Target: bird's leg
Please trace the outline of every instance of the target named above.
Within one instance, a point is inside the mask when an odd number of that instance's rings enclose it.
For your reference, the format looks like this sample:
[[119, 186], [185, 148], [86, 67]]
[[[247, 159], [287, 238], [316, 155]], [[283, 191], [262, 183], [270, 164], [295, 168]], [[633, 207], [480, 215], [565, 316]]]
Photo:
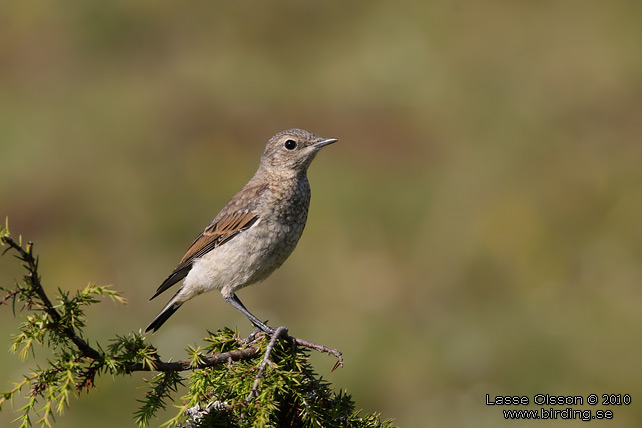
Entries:
[[268, 326], [252, 314], [247, 309], [236, 295], [237, 294], [232, 294], [230, 297], [223, 296], [224, 300], [230, 304], [236, 309], [245, 315], [251, 322], [251, 323], [262, 331], [271, 336], [274, 333], [275, 329]]

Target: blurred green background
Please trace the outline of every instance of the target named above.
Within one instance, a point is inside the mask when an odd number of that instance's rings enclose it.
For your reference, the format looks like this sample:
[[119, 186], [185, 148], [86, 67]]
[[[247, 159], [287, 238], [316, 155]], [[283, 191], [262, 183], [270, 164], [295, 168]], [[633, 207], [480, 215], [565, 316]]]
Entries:
[[[334, 359], [314, 354], [314, 366], [337, 388], [347, 389], [365, 412], [379, 411], [402, 426], [497, 427], [539, 426], [540, 422], [504, 422], [499, 408], [485, 405], [485, 394], [553, 395], [632, 394], [633, 405], [612, 408], [616, 419], [591, 426], [639, 427], [642, 423], [642, 341], [640, 337], [642, 290], [642, 3], [635, 1], [439, 2], [316, 1], [242, 2], [3, 2], [0, 8], [0, 216], [9, 216], [12, 231], [34, 241], [48, 290], [81, 288], [88, 282], [111, 284], [129, 299], [127, 307], [105, 302], [89, 313], [87, 336], [105, 346], [109, 338], [145, 327], [166, 301], [146, 301], [200, 231], [254, 172], [267, 138], [284, 128], [299, 127], [342, 141], [322, 151], [309, 171], [313, 195], [307, 230], [291, 259], [262, 285], [241, 291], [239, 297], [261, 318], [289, 326], [291, 334], [343, 350], [347, 366], [330, 374]], [[248, 335], [250, 323], [214, 293], [190, 302], [150, 339], [165, 359], [184, 359], [187, 344], [198, 344], [207, 331], [228, 326]], [[132, 426], [143, 373], [123, 379], [100, 378], [97, 391], [72, 402], [57, 426], [86, 427]], [[6, 390], [28, 370], [15, 356], [0, 352], [0, 377]], [[13, 257], [0, 258], [0, 280], [5, 287], [22, 273]], [[7, 306], [0, 310], [0, 331], [7, 342], [19, 323]], [[15, 416], [8, 406], [0, 414], [0, 425], [7, 426]], [[580, 427], [585, 422], [557, 420], [560, 427]]]

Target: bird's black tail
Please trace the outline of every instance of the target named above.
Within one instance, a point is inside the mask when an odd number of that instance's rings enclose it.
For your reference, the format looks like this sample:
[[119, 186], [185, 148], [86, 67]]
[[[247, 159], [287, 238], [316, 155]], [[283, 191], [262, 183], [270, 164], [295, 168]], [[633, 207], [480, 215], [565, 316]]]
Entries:
[[181, 302], [174, 302], [170, 301], [166, 307], [158, 314], [150, 324], [146, 327], [145, 332], [146, 333], [150, 331], [156, 332], [165, 322], [173, 313], [177, 311], [183, 303]]

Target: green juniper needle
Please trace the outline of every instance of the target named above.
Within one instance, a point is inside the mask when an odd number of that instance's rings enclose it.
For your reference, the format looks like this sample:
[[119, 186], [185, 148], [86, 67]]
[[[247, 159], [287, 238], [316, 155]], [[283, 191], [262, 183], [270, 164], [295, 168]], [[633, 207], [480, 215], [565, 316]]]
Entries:
[[247, 310], [235, 293], [239, 289], [266, 279], [273, 271], [280, 267], [293, 251], [305, 227], [310, 199], [310, 188], [307, 176], [307, 169], [320, 149], [337, 141], [337, 139], [325, 139], [300, 129], [290, 129], [277, 134], [268, 141], [257, 171], [251, 179], [227, 204], [191, 245], [176, 268], [160, 286], [150, 300], [162, 293], [183, 279], [181, 287], [159, 314], [147, 327], [145, 332], [156, 331], [185, 302], [199, 295], [212, 290], [219, 290], [225, 300], [242, 313], [258, 328], [270, 335], [274, 331]]

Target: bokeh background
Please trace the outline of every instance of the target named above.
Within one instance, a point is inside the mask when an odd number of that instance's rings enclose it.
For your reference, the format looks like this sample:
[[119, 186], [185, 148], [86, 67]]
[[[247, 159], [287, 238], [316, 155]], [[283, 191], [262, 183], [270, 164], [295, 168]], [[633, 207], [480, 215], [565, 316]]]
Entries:
[[[146, 300], [178, 261], [192, 240], [254, 172], [266, 140], [280, 130], [297, 126], [341, 141], [320, 153], [309, 172], [313, 194], [308, 226], [297, 250], [283, 268], [261, 285], [241, 291], [240, 297], [256, 314], [276, 325], [287, 324], [292, 334], [343, 350], [347, 366], [330, 374], [334, 359], [313, 355], [316, 369], [337, 388], [346, 389], [365, 412], [378, 411], [405, 427], [444, 426], [456, 427], [537, 426], [543, 422], [505, 422], [498, 408], [485, 405], [485, 394], [552, 395], [632, 394], [633, 404], [612, 408], [616, 419], [591, 426], [639, 427], [642, 422], [642, 307], [642, 3], [634, 1], [442, 2], [315, 1], [241, 2], [3, 2], [0, 6], [0, 216], [9, 216], [11, 231], [35, 242], [46, 287], [74, 290], [91, 282], [111, 284], [129, 299], [127, 307], [105, 302], [89, 312], [87, 336], [104, 345], [109, 338], [143, 328], [165, 302]], [[206, 331], [228, 326], [248, 335], [251, 325], [213, 293], [189, 303], [151, 339], [165, 359], [183, 359], [187, 344], [199, 344]], [[97, 391], [73, 401], [57, 426], [131, 427], [144, 373], [121, 379], [100, 378]], [[14, 356], [0, 351], [0, 377], [5, 391], [29, 369]], [[19, 321], [8, 307], [0, 308], [0, 329], [6, 349]], [[0, 258], [0, 281], [7, 286], [22, 273], [13, 257]], [[0, 415], [0, 425], [7, 427], [15, 416], [7, 406]], [[585, 426], [583, 421], [557, 421], [559, 427]], [[160, 414], [157, 426], [175, 412]]]

